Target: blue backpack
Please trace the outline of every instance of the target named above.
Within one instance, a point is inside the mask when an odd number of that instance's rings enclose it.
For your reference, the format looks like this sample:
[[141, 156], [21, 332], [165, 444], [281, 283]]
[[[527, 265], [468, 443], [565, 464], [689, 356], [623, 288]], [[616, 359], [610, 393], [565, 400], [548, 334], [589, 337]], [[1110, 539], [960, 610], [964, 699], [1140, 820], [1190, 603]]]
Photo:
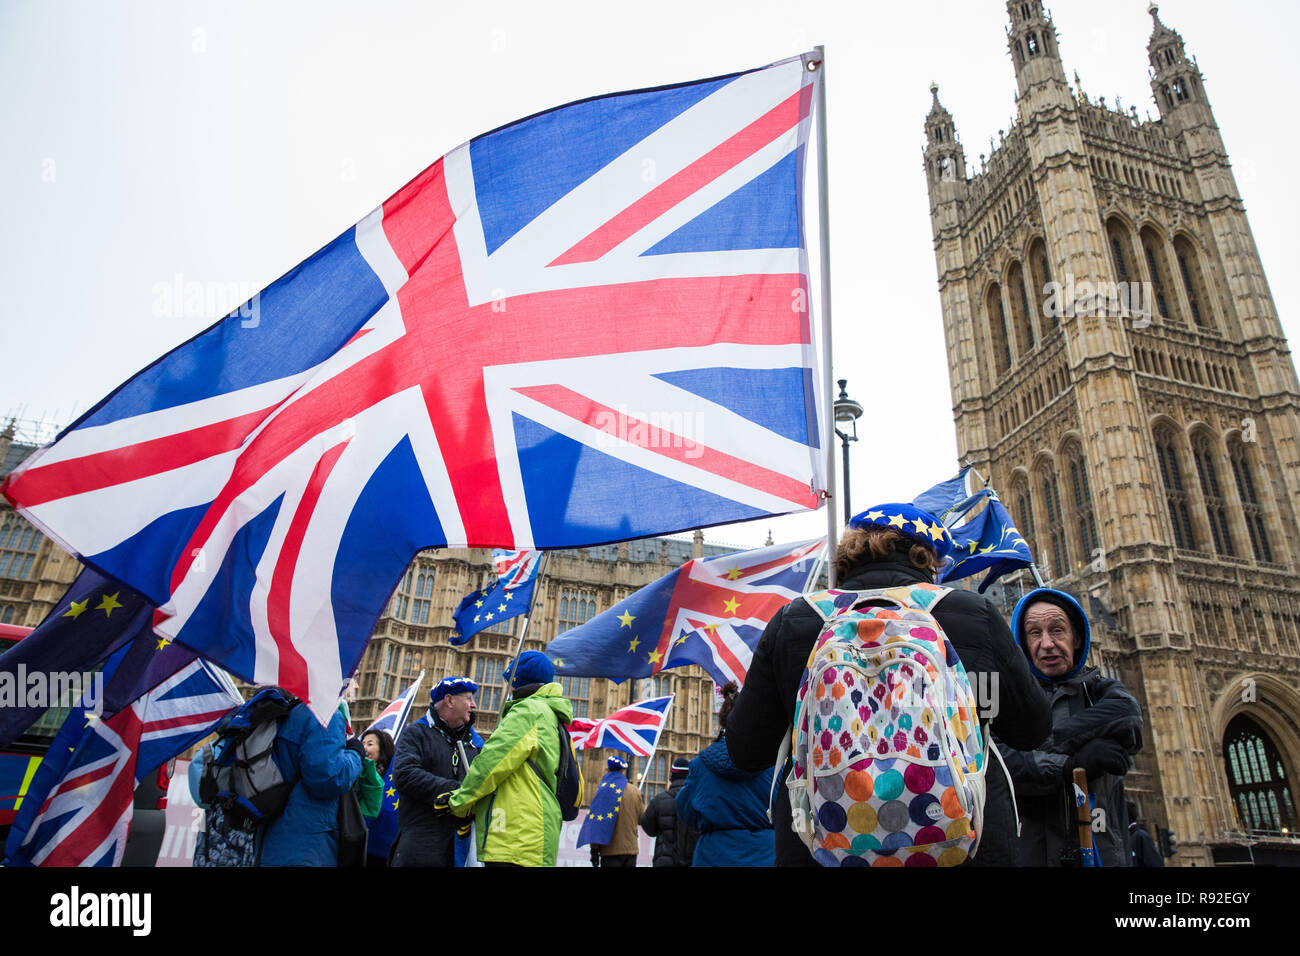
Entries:
[[218, 740], [211, 758], [205, 763], [200, 784], [201, 801], [206, 805], [220, 807], [226, 823], [233, 828], [251, 831], [278, 816], [284, 810], [295, 780], [285, 780], [273, 757], [273, 750], [281, 722], [300, 701], [280, 688], [269, 688], [259, 692], [242, 706], [222, 720], [217, 727]]

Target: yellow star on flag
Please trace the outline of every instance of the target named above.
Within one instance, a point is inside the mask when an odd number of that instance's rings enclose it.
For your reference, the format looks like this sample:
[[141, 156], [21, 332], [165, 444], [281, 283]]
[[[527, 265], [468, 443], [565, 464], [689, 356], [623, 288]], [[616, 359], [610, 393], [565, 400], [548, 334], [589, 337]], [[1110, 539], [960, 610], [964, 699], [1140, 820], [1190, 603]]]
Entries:
[[507, 609], [505, 603], [498, 605], [497, 611], [500, 613], [504, 613]]
[[393, 801], [393, 808], [394, 810], [398, 809], [398, 807], [400, 802], [400, 798], [397, 799]]
[[395, 788], [391, 787], [385, 792], [387, 796], [395, 796], [396, 792]]
[[561, 658], [555, 658], [553, 661], [553, 666], [557, 668], [563, 666], [564, 662]]
[[86, 610], [89, 598], [77, 602], [71, 602], [69, 608], [62, 616], [69, 617], [76, 619]]
[[158, 640], [156, 649], [160, 651], [165, 649], [172, 642], [169, 638], [163, 637]]
[[481, 608], [485, 602], [481, 599], [475, 603], [475, 607], [477, 608]]
[[640, 642], [639, 639], [634, 636], [632, 640], [629, 645], [629, 652], [635, 653], [636, 649]]
[[106, 617], [111, 616], [111, 610], [122, 607], [122, 605], [117, 601], [120, 591], [111, 595], [104, 595], [96, 609], [105, 609]]
[[685, 643], [689, 636], [689, 632], [683, 632], [681, 636], [675, 641], [675, 644], [680, 645]]
[[511, 600], [513, 596], [512, 592], [507, 591], [504, 595], [504, 600], [507, 601]]
[[656, 650], [652, 652], [648, 655], [649, 662], [656, 664], [662, 660], [662, 654]]
[[488, 612], [485, 616], [485, 620], [489, 621], [493, 619], [494, 615], [492, 612]]
[[734, 598], [730, 598], [724, 602], [724, 608], [727, 613], [735, 614], [739, 601]]
[[711, 631], [716, 631], [720, 626], [716, 623], [712, 623], [704, 626], [704, 630]]
[[727, 579], [733, 581], [738, 580], [741, 575], [741, 570], [737, 567], [733, 567], [726, 572]]
[[901, 530], [907, 522], [900, 513], [890, 517], [889, 520], [889, 525], [899, 528]]
[[621, 626], [630, 627], [631, 622], [636, 618], [625, 610], [622, 615], [617, 616], [621, 623]]

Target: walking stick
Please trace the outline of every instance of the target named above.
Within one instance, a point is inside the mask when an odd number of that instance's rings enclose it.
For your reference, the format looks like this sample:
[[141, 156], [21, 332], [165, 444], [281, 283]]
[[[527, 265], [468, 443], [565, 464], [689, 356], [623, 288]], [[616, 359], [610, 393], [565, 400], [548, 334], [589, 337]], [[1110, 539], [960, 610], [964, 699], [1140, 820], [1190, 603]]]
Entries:
[[1085, 770], [1075, 767], [1072, 772], [1077, 824], [1077, 837], [1080, 851], [1081, 865], [1085, 867], [1100, 867], [1100, 860], [1093, 841], [1088, 785]]

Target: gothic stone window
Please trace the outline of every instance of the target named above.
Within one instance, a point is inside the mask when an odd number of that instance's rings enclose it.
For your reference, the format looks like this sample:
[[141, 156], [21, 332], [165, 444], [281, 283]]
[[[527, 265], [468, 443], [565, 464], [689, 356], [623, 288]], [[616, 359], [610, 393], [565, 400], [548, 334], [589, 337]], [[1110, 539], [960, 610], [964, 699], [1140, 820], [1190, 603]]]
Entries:
[[1035, 346], [1035, 338], [1025, 281], [1025, 275], [1020, 263], [1015, 262], [1008, 273], [1009, 291], [1011, 296], [1012, 314], [1017, 340], [1019, 358], [1023, 360]]
[[1194, 551], [1195, 545], [1187, 502], [1187, 498], [1176, 451], [1173, 433], [1168, 427], [1163, 426], [1156, 429], [1153, 436], [1155, 441], [1157, 458], [1169, 511], [1176, 548]]
[[1027, 479], [1020, 477], [1012, 485], [1012, 496], [1016, 512], [1014, 516], [1015, 522], [1030, 546], [1031, 553], [1037, 554], [1032, 500]]
[[30, 575], [41, 541], [41, 534], [21, 516], [11, 512], [0, 523], [0, 577], [26, 579]]
[[1248, 830], [1295, 833], [1297, 824], [1296, 809], [1281, 757], [1271, 738], [1263, 728], [1246, 714], [1240, 714], [1229, 723], [1224, 738], [1225, 763], [1230, 792], [1243, 828]]
[[1100, 547], [1097, 532], [1087, 473], [1080, 446], [1076, 441], [1069, 446], [1065, 454], [1074, 508], [1075, 522], [1078, 531], [1079, 541], [1084, 551], [1081, 560], [1086, 562]]
[[1208, 436], [1199, 433], [1193, 440], [1193, 454], [1209, 520], [1215, 551], [1221, 555], [1236, 556], [1228, 526], [1226, 514], [1226, 503], [1223, 499], [1218, 481], [1214, 449]]
[[1195, 248], [1185, 236], [1179, 235], [1174, 239], [1174, 252], [1194, 323], [1199, 327], [1208, 328], [1212, 327], [1209, 296], [1206, 288], [1200, 263]]
[[1054, 469], [1050, 463], [1044, 463], [1039, 470], [1040, 486], [1046, 510], [1046, 531], [1050, 542], [1053, 578], [1067, 575], [1070, 570], [1068, 546], [1066, 542], [1057, 476]]
[[434, 576], [434, 569], [418, 572], [412, 601], [410, 622], [414, 624], [427, 624], [432, 603], [431, 599]]
[[574, 717], [584, 718], [588, 716], [588, 711], [590, 699], [590, 677], [562, 677], [558, 679], [565, 696], [572, 704]]
[[480, 689], [476, 698], [476, 704], [479, 709], [491, 712], [498, 712], [503, 702], [504, 692], [504, 680], [502, 675], [508, 663], [507, 659], [501, 657], [479, 655], [474, 660], [473, 679]]
[[1172, 294], [1172, 288], [1168, 283], [1169, 273], [1163, 240], [1152, 228], [1148, 227], [1141, 230], [1141, 241], [1148, 267], [1157, 307], [1161, 316], [1177, 321], [1182, 321], [1175, 306], [1175, 300]]
[[597, 603], [595, 593], [562, 589], [557, 633], [562, 633], [590, 619], [596, 612]]
[[994, 353], [996, 375], [1001, 376], [1009, 370], [1011, 363], [1011, 356], [1008, 331], [1005, 313], [1002, 302], [1000, 287], [996, 283], [991, 286], [986, 295], [986, 311], [988, 318], [990, 336]]
[[1238, 492], [1243, 508], [1245, 522], [1256, 559], [1271, 563], [1273, 557], [1260, 503], [1252, 476], [1250, 464], [1244, 444], [1237, 439], [1229, 444], [1229, 456]]

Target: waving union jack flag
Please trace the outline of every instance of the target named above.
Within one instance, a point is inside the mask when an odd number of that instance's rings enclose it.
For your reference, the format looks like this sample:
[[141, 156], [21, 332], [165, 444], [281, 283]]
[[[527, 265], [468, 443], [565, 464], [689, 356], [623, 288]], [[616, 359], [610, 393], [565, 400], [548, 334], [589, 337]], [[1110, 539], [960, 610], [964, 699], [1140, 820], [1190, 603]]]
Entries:
[[650, 676], [665, 668], [698, 663], [720, 684], [744, 681], [759, 636], [777, 610], [799, 595], [812, 575], [825, 542], [818, 540], [695, 559], [551, 642], [546, 649], [559, 675], [600, 676], [617, 680]]
[[1, 490], [41, 530], [160, 605], [154, 627], [247, 679], [286, 687], [326, 720], [394, 584], [417, 549], [436, 546], [575, 547], [812, 508], [823, 485], [803, 221], [803, 174], [816, 72], [798, 57], [766, 68], [702, 82], [594, 98], [519, 121], [461, 146], [427, 168], [371, 214], [223, 320], [141, 371], [12, 473]]
[[406, 723], [416, 695], [426, 673], [422, 670], [419, 675], [406, 690], [388, 705], [380, 713], [365, 732], [382, 731], [387, 732], [395, 743]]
[[[570, 733], [576, 747], [589, 749], [608, 748], [622, 750], [644, 758], [650, 756], [656, 748], [673, 695], [637, 702], [598, 721], [575, 720], [570, 726]], [[577, 731], [581, 729], [587, 730], [579, 739]]]
[[[202, 660], [194, 660], [133, 704], [106, 720], [97, 719], [82, 706], [74, 708], [39, 768], [11, 830], [6, 846], [5, 866], [117, 866], [121, 861], [132, 814], [134, 791], [138, 782], [204, 736], [243, 699], [226, 678]], [[104, 668], [108, 675], [120, 664], [128, 649], [124, 648]]]

